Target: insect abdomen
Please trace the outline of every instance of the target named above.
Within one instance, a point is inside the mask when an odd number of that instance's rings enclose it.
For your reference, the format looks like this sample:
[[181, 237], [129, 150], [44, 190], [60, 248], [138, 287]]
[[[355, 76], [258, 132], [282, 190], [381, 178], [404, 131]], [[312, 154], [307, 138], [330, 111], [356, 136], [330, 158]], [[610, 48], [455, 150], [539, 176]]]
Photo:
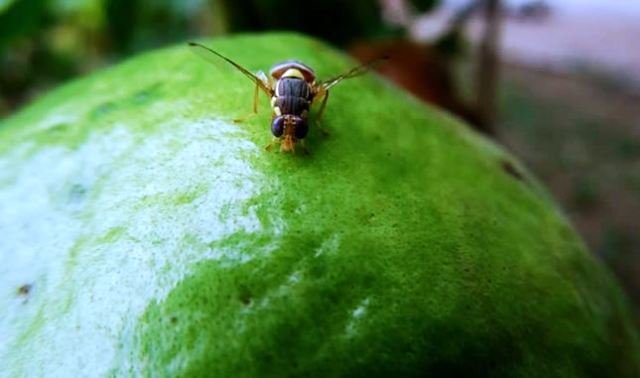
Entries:
[[299, 116], [303, 114], [303, 112], [309, 110], [309, 101], [306, 100], [300, 97], [286, 96], [281, 96], [276, 98], [275, 104], [280, 110], [281, 114], [286, 115], [295, 115]]
[[291, 78], [290, 77], [279, 79], [276, 88], [276, 97], [275, 104], [280, 110], [281, 114], [301, 115], [304, 111], [308, 111], [312, 95], [311, 96], [311, 91], [308, 83], [298, 78]]

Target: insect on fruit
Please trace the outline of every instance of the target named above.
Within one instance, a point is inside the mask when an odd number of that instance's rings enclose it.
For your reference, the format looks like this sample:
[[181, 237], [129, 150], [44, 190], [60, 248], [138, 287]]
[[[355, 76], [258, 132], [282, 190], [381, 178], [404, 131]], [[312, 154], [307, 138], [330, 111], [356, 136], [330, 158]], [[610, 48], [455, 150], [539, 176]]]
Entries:
[[[272, 66], [269, 79], [261, 70], [255, 74], [223, 55], [203, 45], [191, 41], [189, 45], [194, 52], [209, 61], [223, 60], [230, 64], [255, 83], [255, 87], [253, 103], [253, 114], [257, 114], [257, 106], [260, 89], [270, 97], [272, 110], [271, 132], [280, 143], [280, 149], [284, 152], [294, 152], [296, 143], [302, 143], [309, 130], [309, 116], [310, 106], [321, 99], [320, 107], [315, 122], [319, 122], [325, 109], [329, 95], [329, 89], [346, 79], [352, 78], [366, 73], [372, 66], [386, 58], [376, 59], [353, 68], [345, 73], [324, 81], [316, 81], [315, 73], [313, 69], [299, 61], [289, 60], [278, 63]], [[273, 145], [269, 144], [267, 150]]]

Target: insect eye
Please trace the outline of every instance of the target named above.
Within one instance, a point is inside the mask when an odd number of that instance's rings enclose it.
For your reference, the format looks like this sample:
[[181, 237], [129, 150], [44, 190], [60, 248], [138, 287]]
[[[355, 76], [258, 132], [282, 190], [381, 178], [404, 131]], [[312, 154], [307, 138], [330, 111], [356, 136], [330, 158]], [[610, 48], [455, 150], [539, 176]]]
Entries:
[[306, 120], [302, 118], [298, 117], [296, 118], [295, 137], [298, 139], [302, 139], [307, 135], [308, 131], [308, 124]]
[[284, 118], [281, 116], [279, 116], [273, 119], [271, 128], [272, 134], [276, 137], [281, 137], [284, 131]]

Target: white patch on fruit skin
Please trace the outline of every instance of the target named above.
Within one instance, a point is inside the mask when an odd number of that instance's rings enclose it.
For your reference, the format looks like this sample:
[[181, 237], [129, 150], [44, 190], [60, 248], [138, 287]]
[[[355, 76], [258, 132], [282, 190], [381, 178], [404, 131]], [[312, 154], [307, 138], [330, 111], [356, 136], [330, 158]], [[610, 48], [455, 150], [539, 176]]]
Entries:
[[366, 298], [360, 302], [352, 311], [350, 315], [350, 319], [349, 319], [345, 328], [345, 332], [346, 336], [350, 337], [354, 336], [357, 332], [358, 323], [366, 316], [370, 302], [370, 298]]
[[[36, 324], [65, 311], [66, 301], [53, 302], [47, 299], [71, 278], [67, 275], [66, 262], [82, 232], [83, 220], [76, 214], [79, 198], [69, 198], [68, 193], [72, 185], [92, 187], [101, 175], [99, 163], [103, 162], [105, 154], [117, 155], [127, 148], [128, 142], [122, 129], [116, 126], [107, 134], [90, 138], [84, 146], [75, 151], [59, 146], [45, 148], [27, 158], [20, 147], [12, 150], [0, 159], [3, 163], [21, 161], [21, 169], [12, 184], [0, 186], [0, 234], [4, 235], [0, 240], [0, 307], [7, 310], [0, 319], [0, 340], [11, 340], [27, 330], [19, 326], [29, 324], [24, 319], [33, 318], [31, 328], [36, 328], [41, 324]], [[16, 288], [24, 284], [32, 284], [32, 290], [22, 307], [17, 301], [23, 301], [15, 295]], [[25, 344], [13, 345], [0, 342], [0, 357], [8, 353], [11, 346], [15, 347], [28, 346]], [[42, 328], [42, 338], [55, 339], [55, 328]], [[113, 145], [108, 141], [115, 137], [120, 137], [121, 144]], [[44, 359], [47, 356], [29, 356], [35, 360]], [[64, 347], [50, 353], [63, 353]], [[57, 365], [65, 368], [63, 359]]]
[[340, 242], [341, 242], [339, 234], [334, 234], [329, 238], [324, 240], [322, 244], [319, 247], [315, 249], [314, 253], [314, 257], [319, 257], [325, 254], [330, 254], [334, 252], [339, 250], [340, 246]]
[[65, 125], [75, 123], [77, 120], [77, 115], [75, 115], [71, 112], [67, 111], [62, 111], [58, 110], [49, 116], [45, 118], [40, 122], [39, 122], [35, 128], [36, 131], [46, 131], [59, 126], [60, 125]]
[[[262, 148], [252, 143], [238, 126], [214, 119], [196, 121], [178, 120], [157, 126], [160, 131], [139, 133], [128, 125], [115, 125], [105, 132], [93, 132], [77, 150], [61, 146], [42, 146], [32, 155], [12, 156], [20, 152], [21, 146], [0, 157], [0, 167], [20, 163], [21, 170], [15, 181], [7, 185], [0, 179], [0, 283], [0, 308], [6, 309], [0, 319], [0, 359], [14, 362], [12, 366], [47, 366], [47, 371], [29, 372], [37, 375], [61, 376], [72, 370], [79, 376], [104, 375], [113, 367], [131, 362], [133, 329], [149, 303], [162, 300], [199, 260], [214, 259], [225, 265], [242, 264], [262, 253], [269, 253], [278, 246], [269, 246], [250, 255], [216, 243], [236, 233], [255, 233], [263, 231], [255, 207], [247, 206], [248, 200], [260, 194], [264, 177], [248, 163], [253, 156], [262, 153]], [[33, 290], [25, 304], [15, 291], [25, 283], [34, 283]], [[31, 363], [17, 363], [28, 355]], [[84, 346], [70, 352], [73, 345]], [[11, 376], [20, 371], [7, 371]]]
[[354, 309], [352, 313], [352, 317], [355, 319], [361, 318], [365, 313], [367, 307], [369, 303], [369, 299], [367, 297], [360, 305]]
[[300, 282], [302, 274], [298, 271], [294, 271], [287, 279], [288, 283], [293, 284]]

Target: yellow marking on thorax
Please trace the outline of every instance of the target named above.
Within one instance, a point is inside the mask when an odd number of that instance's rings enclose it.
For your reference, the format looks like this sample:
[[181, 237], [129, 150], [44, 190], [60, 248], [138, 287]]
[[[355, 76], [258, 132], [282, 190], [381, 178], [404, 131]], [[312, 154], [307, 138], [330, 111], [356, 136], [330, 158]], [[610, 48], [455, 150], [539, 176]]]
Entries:
[[277, 106], [276, 105], [277, 98], [274, 95], [271, 100], [271, 106], [273, 110], [273, 111], [276, 115], [277, 116], [282, 116], [280, 108]]
[[[295, 68], [291, 68], [287, 70], [286, 70], [282, 76], [278, 80], [278, 81], [284, 78], [298, 78], [304, 80], [304, 76], [300, 70]], [[280, 96], [278, 83], [277, 82], [275, 87], [276, 89], [276, 97]]]
[[300, 70], [295, 68], [290, 68], [280, 77], [284, 78], [289, 77], [293, 77], [297, 78], [302, 79], [304, 80], [304, 76]]

